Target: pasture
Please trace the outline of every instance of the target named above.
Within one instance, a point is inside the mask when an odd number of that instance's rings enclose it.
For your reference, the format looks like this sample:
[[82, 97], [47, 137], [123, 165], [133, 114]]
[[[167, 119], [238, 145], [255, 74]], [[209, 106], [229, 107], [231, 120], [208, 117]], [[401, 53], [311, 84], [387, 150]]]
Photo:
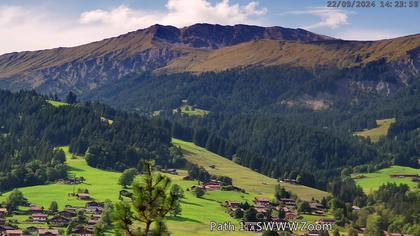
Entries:
[[[214, 174], [231, 176], [235, 185], [245, 189], [247, 193], [224, 191], [209, 191], [201, 198], [196, 198], [189, 190], [197, 181], [187, 181], [181, 179], [188, 173], [184, 170], [179, 170], [177, 175], [169, 175], [174, 184], [178, 184], [185, 190], [185, 198], [181, 200], [182, 214], [176, 217], [170, 216], [167, 221], [168, 227], [174, 236], [217, 235], [221, 233], [209, 231], [209, 225], [211, 221], [222, 222], [231, 222], [239, 227], [239, 222], [228, 215], [221, 204], [226, 200], [246, 201], [251, 202], [258, 195], [274, 198], [274, 186], [278, 184], [276, 180], [265, 176], [232, 162], [231, 161], [190, 143], [177, 140], [173, 140], [174, 144], [182, 147], [188, 160], [201, 165]], [[84, 177], [86, 181], [82, 184], [70, 185], [58, 183], [20, 188], [24, 195], [32, 203], [48, 208], [52, 200], [57, 202], [61, 210], [65, 205], [84, 206], [85, 202], [68, 195], [79, 188], [88, 189], [92, 198], [98, 201], [110, 200], [114, 202], [118, 201], [118, 194], [122, 187], [118, 184], [119, 172], [107, 171], [94, 168], [87, 165], [83, 157], [73, 155], [68, 152], [68, 147], [60, 147], [66, 152], [66, 162], [70, 176]], [[298, 195], [301, 199], [309, 200], [313, 197], [320, 199], [328, 193], [299, 185], [282, 184], [289, 190]], [[22, 222], [28, 217], [16, 215], [12, 218], [20, 221], [19, 227], [26, 227], [33, 224]], [[244, 235], [255, 235], [251, 233], [236, 231], [222, 234], [235, 236]], [[0, 196], [0, 201], [4, 201], [8, 197], [8, 192]], [[216, 164], [216, 169], [209, 169], [208, 164]]]
[[367, 138], [368, 137], [370, 138], [372, 142], [378, 142], [381, 137], [385, 137], [388, 133], [388, 130], [391, 125], [392, 124], [396, 122], [396, 120], [395, 118], [392, 118], [388, 119], [376, 120], [376, 123], [378, 127], [372, 129], [362, 130], [364, 131], [355, 132], [354, 135], [355, 135]]
[[[191, 106], [187, 105], [184, 105], [179, 108], [182, 114], [184, 114], [190, 116], [201, 116], [199, 117], [206, 116], [209, 112], [209, 111], [197, 108], [195, 108]], [[178, 112], [177, 109], [174, 109], [173, 112]]]
[[[65, 205], [84, 206], [87, 201], [82, 201], [68, 195], [79, 188], [88, 189], [92, 197], [98, 201], [103, 201], [109, 199], [114, 202], [118, 201], [118, 194], [122, 187], [118, 183], [118, 179], [121, 174], [117, 172], [107, 171], [94, 168], [87, 165], [83, 157], [75, 156], [67, 152], [69, 147], [61, 147], [66, 153], [67, 160], [65, 161], [69, 168], [69, 175], [81, 177], [82, 176], [86, 179], [85, 183], [76, 185], [69, 185], [58, 183], [20, 188], [26, 198], [32, 203], [48, 208], [52, 200], [56, 201], [61, 210]], [[179, 175], [170, 175], [173, 182], [180, 185], [185, 191], [185, 198], [181, 201], [182, 211], [181, 216], [173, 217], [169, 217], [167, 222], [170, 230], [175, 236], [212, 235], [216, 234], [209, 231], [209, 221], [226, 222], [224, 221], [238, 222], [227, 214], [221, 204], [225, 200], [253, 201], [254, 195], [237, 192], [228, 192], [220, 191], [208, 192], [201, 198], [197, 198], [190, 192], [185, 190], [196, 184], [196, 181], [185, 181], [181, 178], [186, 175], [186, 171], [180, 171]], [[16, 215], [11, 218], [20, 221], [19, 227], [25, 227], [35, 225], [22, 222], [29, 217]], [[252, 235], [241, 232], [233, 232], [227, 234], [232, 236], [239, 235]], [[4, 201], [7, 197], [9, 193], [5, 193], [0, 197], [0, 201]], [[40, 226], [38, 223], [34, 226]]]
[[[277, 180], [261, 174], [235, 163], [228, 159], [208, 151], [207, 150], [192, 143], [176, 139], [173, 139], [173, 144], [182, 148], [184, 152], [185, 157], [188, 161], [204, 167], [209, 173], [216, 175], [222, 175], [232, 177], [234, 185], [244, 189], [251, 194], [264, 196], [269, 198], [273, 198], [276, 184], [280, 184]], [[300, 199], [309, 201], [313, 198], [318, 199], [328, 196], [328, 193], [320, 190], [304, 186], [285, 183], [280, 183], [283, 186], [289, 191], [297, 195]], [[208, 167], [215, 164], [215, 168]]]
[[48, 103], [55, 107], [57, 107], [69, 105], [68, 103], [58, 101], [52, 100], [47, 100]]
[[411, 178], [391, 178], [389, 174], [420, 174], [420, 169], [416, 169], [408, 167], [398, 166], [395, 165], [388, 168], [382, 169], [373, 173], [366, 173], [356, 174], [352, 175], [353, 178], [359, 186], [361, 186], [366, 193], [370, 193], [378, 189], [382, 185], [387, 183], [406, 184], [413, 190], [418, 190], [417, 183], [412, 181]]

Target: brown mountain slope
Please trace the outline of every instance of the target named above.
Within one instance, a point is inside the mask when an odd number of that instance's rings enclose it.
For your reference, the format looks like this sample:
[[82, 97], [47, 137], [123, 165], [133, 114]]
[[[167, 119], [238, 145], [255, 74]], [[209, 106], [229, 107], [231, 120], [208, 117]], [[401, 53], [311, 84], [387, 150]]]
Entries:
[[340, 68], [344, 68], [363, 65], [383, 58], [390, 62], [397, 61], [409, 57], [409, 54], [420, 48], [420, 35], [410, 36], [387, 40], [368, 42], [344, 41], [337, 40], [333, 41], [311, 42], [304, 43], [300, 42], [291, 42], [271, 40], [258, 40], [216, 50], [197, 53], [191, 53], [175, 59], [161, 71], [190, 71], [194, 72], [217, 71], [252, 65], [275, 65], [288, 64], [312, 68], [321, 65], [334, 65]]
[[44, 93], [53, 93], [63, 94], [70, 90], [81, 93], [97, 88], [113, 81], [121, 79], [129, 75], [149, 71], [156, 71], [160, 73], [218, 71], [238, 67], [253, 65], [263, 66], [288, 64], [310, 68], [321, 65], [332, 65], [340, 68], [361, 65], [384, 58], [387, 62], [394, 63], [396, 68], [406, 74], [405, 70], [409, 69], [409, 76], [418, 72], [420, 35], [416, 35], [387, 40], [371, 42], [355, 42], [339, 40], [316, 34], [300, 29], [290, 29], [278, 27], [263, 27], [242, 25], [226, 26], [203, 24], [199, 24], [179, 29], [175, 27], [158, 25], [119, 36], [88, 44], [70, 48], [61, 48], [29, 52], [11, 53], [0, 56], [0, 87], [13, 90], [22, 89], [35, 89]]
[[129, 57], [135, 56], [148, 50], [163, 50], [168, 47], [176, 51], [182, 52], [185, 48], [207, 48], [211, 49], [234, 45], [252, 40], [259, 39], [293, 40], [298, 41], [328, 40], [332, 38], [315, 34], [301, 29], [290, 29], [278, 27], [263, 27], [242, 25], [230, 26], [225, 26], [205, 24], [199, 24], [179, 29], [172, 26], [167, 26], [155, 25], [148, 28], [129, 33], [116, 37], [76, 47], [15, 53], [11, 53], [0, 56], [0, 78], [7, 77], [19, 73], [31, 70], [38, 70], [57, 66], [76, 61], [89, 60], [95, 58], [100, 59], [112, 54], [112, 60], [123, 60]]

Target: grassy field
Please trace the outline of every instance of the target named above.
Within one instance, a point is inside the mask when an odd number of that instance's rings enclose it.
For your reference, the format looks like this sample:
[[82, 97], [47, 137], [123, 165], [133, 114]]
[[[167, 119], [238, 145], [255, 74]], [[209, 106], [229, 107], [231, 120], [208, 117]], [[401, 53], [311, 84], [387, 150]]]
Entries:
[[[121, 173], [100, 170], [88, 166], [83, 158], [74, 156], [75, 159], [71, 158], [73, 156], [68, 153], [68, 147], [61, 148], [66, 152], [67, 156], [66, 164], [69, 166], [69, 175], [76, 176], [83, 176], [86, 180], [85, 184], [73, 185], [69, 185], [58, 183], [47, 185], [34, 186], [21, 188], [20, 189], [23, 193], [31, 202], [48, 208], [52, 200], [57, 201], [59, 208], [63, 208], [67, 204], [75, 206], [84, 206], [85, 201], [80, 201], [73, 197], [69, 197], [68, 194], [71, 193], [79, 188], [85, 188], [89, 189], [91, 195], [94, 199], [102, 201], [108, 199], [115, 201], [118, 199], [118, 195], [120, 188], [118, 184], [118, 179]], [[7, 194], [4, 194], [0, 199], [0, 200], [4, 200]]]
[[100, 117], [101, 121], [105, 122], [109, 125], [112, 125], [114, 121], [110, 119], [104, 117]]
[[[85, 188], [89, 189], [91, 196], [98, 201], [102, 201], [109, 199], [115, 202], [118, 200], [118, 192], [122, 189], [118, 184], [118, 180], [120, 173], [116, 172], [106, 171], [94, 168], [88, 166], [83, 158], [75, 156], [74, 159], [68, 152], [68, 147], [63, 147], [67, 155], [67, 159], [66, 163], [69, 167], [69, 174], [77, 176], [83, 176], [87, 181], [83, 184], [77, 185], [53, 184], [20, 188], [24, 195], [32, 203], [48, 208], [52, 201], [57, 201], [60, 209], [64, 208], [65, 205], [84, 206], [85, 202], [67, 195], [80, 188]], [[222, 222], [229, 221], [236, 222], [225, 211], [225, 209], [220, 204], [226, 200], [252, 201], [254, 195], [235, 192], [230, 192], [218, 191], [206, 193], [203, 198], [197, 198], [188, 191], [185, 191], [185, 199], [182, 200], [182, 214], [178, 217], [169, 217], [168, 222], [168, 226], [175, 236], [210, 235], [215, 235], [215, 233], [209, 231], [209, 221], [215, 221]], [[169, 175], [174, 183], [178, 184], [185, 190], [198, 183], [194, 181], [185, 181], [181, 178], [186, 175], [186, 171], [180, 171], [179, 175]], [[18, 225], [23, 228], [30, 226], [41, 226], [38, 224], [24, 223], [28, 216], [16, 215], [11, 218], [23, 222]], [[237, 232], [227, 234], [232, 236], [241, 235], [252, 235]], [[8, 192], [0, 197], [0, 201], [3, 201], [8, 197]]]
[[420, 169], [416, 169], [408, 167], [396, 166], [391, 166], [391, 167], [383, 169], [373, 173], [356, 174], [352, 176], [355, 180], [357, 184], [361, 186], [366, 193], [369, 193], [378, 189], [382, 185], [389, 182], [391, 183], [395, 183], [399, 184], [403, 183], [409, 185], [412, 190], [416, 189], [417, 184], [410, 179], [412, 178], [391, 178], [389, 174], [396, 174], [400, 173], [409, 174], [420, 174]]
[[[182, 114], [185, 114], [189, 116], [206, 116], [209, 112], [209, 111], [197, 108], [193, 108], [193, 107], [188, 105], [184, 105], [180, 107], [180, 109]], [[177, 109], [174, 109], [174, 112], [177, 112]]]
[[52, 100], [47, 100], [47, 102], [55, 107], [57, 107], [69, 105], [68, 103], [58, 101]]
[[[245, 189], [252, 194], [265, 196], [271, 198], [274, 196], [275, 187], [279, 182], [275, 179], [271, 178], [258, 173], [250, 169], [235, 163], [223, 157], [210, 152], [203, 148], [199, 147], [192, 143], [183, 141], [181, 140], [173, 139], [174, 144], [181, 147], [184, 151], [186, 159], [203, 167], [212, 174], [219, 175], [223, 175], [231, 177], [233, 180], [234, 185]], [[296, 194], [300, 199], [310, 201], [312, 198], [319, 199], [328, 195], [326, 192], [300, 185], [296, 185], [283, 183], [281, 184], [288, 190]], [[215, 168], [210, 168], [209, 165], [215, 165]]]
[[391, 119], [387, 119], [377, 120], [376, 122], [378, 127], [372, 129], [356, 132], [353, 134], [356, 135], [361, 136], [366, 138], [368, 137], [370, 138], [372, 142], [378, 142], [380, 138], [386, 136], [388, 132], [390, 125], [396, 122], [396, 119], [394, 118], [389, 118]]
[[[257, 195], [263, 195], [273, 199], [274, 189], [277, 181], [257, 173], [196, 146], [190, 143], [174, 140], [174, 143], [181, 146], [187, 153], [187, 159], [195, 162], [198, 159], [204, 159], [200, 162], [205, 168], [210, 163], [215, 164], [217, 168], [208, 170], [214, 173], [232, 176], [235, 185], [246, 189], [248, 193], [220, 191], [207, 192], [201, 199], [194, 196], [187, 190], [198, 183], [195, 181], [186, 181], [181, 178], [187, 174], [185, 170], [180, 170], [178, 175], [170, 175], [173, 182], [180, 185], [185, 191], [185, 198], [181, 201], [182, 211], [181, 216], [175, 217], [169, 217], [167, 222], [170, 230], [176, 236], [186, 236], [201, 235], [206, 236], [221, 234], [209, 231], [209, 225], [210, 221], [239, 223], [229, 216], [221, 204], [226, 200], [234, 200], [251, 202]], [[86, 179], [85, 183], [77, 185], [53, 184], [20, 188], [24, 195], [32, 203], [48, 208], [52, 201], [57, 201], [60, 209], [64, 208], [65, 205], [82, 206], [86, 203], [68, 195], [75, 191], [79, 188], [87, 188], [94, 199], [99, 201], [103, 201], [109, 199], [114, 202], [118, 201], [118, 192], [122, 189], [118, 184], [118, 179], [121, 173], [102, 170], [90, 167], [86, 163], [83, 157], [75, 156], [68, 153], [68, 147], [61, 147], [66, 153], [67, 160], [65, 161], [69, 168], [69, 174], [75, 176], [82, 176]], [[320, 198], [328, 193], [302, 186], [292, 185], [285, 185], [286, 188], [297, 194], [302, 199], [310, 200], [313, 196], [316, 198]], [[24, 222], [29, 216], [16, 215], [11, 218], [22, 222], [18, 225], [23, 228], [34, 225], [38, 225]], [[251, 233], [237, 232], [222, 233], [234, 236], [245, 235], [256, 235]], [[8, 195], [8, 192], [0, 196], [0, 201], [4, 201]]]

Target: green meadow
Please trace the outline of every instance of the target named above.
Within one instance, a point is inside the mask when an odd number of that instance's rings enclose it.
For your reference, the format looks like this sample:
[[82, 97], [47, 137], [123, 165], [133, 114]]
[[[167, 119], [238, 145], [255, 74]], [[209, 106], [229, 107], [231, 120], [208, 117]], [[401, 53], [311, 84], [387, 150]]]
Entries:
[[[208, 171], [212, 174], [228, 176], [233, 179], [233, 184], [246, 190], [250, 193], [256, 195], [261, 195], [269, 198], [273, 198], [276, 184], [280, 184], [277, 180], [258, 173], [250, 169], [235, 163], [228, 159], [208, 151], [207, 150], [192, 143], [176, 139], [173, 139], [173, 144], [179, 146], [183, 149], [185, 157], [188, 161], [204, 167]], [[313, 198], [318, 199], [322, 199], [322, 197], [328, 196], [328, 193], [320, 190], [300, 185], [296, 185], [284, 183], [280, 183], [284, 187], [298, 196], [300, 199], [309, 201]], [[210, 168], [211, 165], [215, 165], [215, 168]]]
[[391, 119], [387, 119], [377, 120], [376, 122], [378, 127], [371, 129], [366, 130], [353, 133], [355, 134], [353, 135], [361, 136], [366, 138], [368, 137], [370, 138], [372, 142], [378, 142], [381, 137], [385, 137], [388, 133], [388, 130], [391, 125], [392, 124], [396, 122], [396, 119], [394, 118], [389, 118]]
[[[75, 176], [82, 176], [86, 179], [85, 183], [77, 185], [69, 185], [56, 183], [54, 184], [26, 187], [20, 189], [30, 202], [48, 208], [52, 200], [57, 202], [61, 210], [65, 205], [84, 206], [85, 202], [68, 195], [79, 188], [87, 188], [94, 199], [99, 201], [103, 201], [109, 199], [114, 202], [118, 201], [118, 194], [122, 187], [118, 184], [118, 180], [120, 173], [93, 168], [88, 166], [82, 157], [75, 156], [68, 153], [68, 147], [63, 147], [67, 155], [66, 163], [69, 168], [69, 174]], [[176, 235], [182, 236], [205, 235], [215, 235], [215, 233], [209, 231], [209, 221], [225, 222], [226, 221], [237, 222], [227, 214], [221, 203], [227, 200], [251, 201], [256, 196], [237, 192], [226, 192], [222, 191], [208, 192], [201, 198], [196, 197], [186, 190], [197, 184], [195, 181], [185, 181], [181, 178], [186, 175], [186, 171], [180, 171], [179, 175], [170, 175], [173, 182], [180, 185], [185, 191], [185, 197], [182, 201], [182, 212], [181, 216], [168, 218], [168, 228]], [[14, 215], [11, 219], [19, 220], [21, 227], [27, 227], [32, 225], [41, 226], [37, 224], [23, 223], [29, 216], [19, 215]], [[7, 198], [8, 192], [0, 197], [0, 201], [4, 201]], [[238, 232], [234, 232], [227, 235], [248, 235]]]
[[[188, 160], [201, 165], [214, 174], [223, 175], [232, 177], [235, 185], [245, 189], [247, 193], [224, 191], [207, 192], [202, 198], [196, 198], [189, 190], [197, 181], [186, 181], [181, 179], [188, 173], [184, 170], [179, 170], [178, 175], [169, 175], [174, 183], [178, 184], [185, 190], [185, 198], [181, 201], [182, 211], [181, 215], [176, 217], [170, 216], [167, 221], [169, 229], [175, 236], [212, 235], [220, 235], [220, 232], [211, 232], [209, 226], [211, 221], [220, 222], [230, 222], [238, 224], [239, 222], [228, 215], [221, 204], [227, 200], [247, 201], [251, 202], [256, 196], [261, 195], [270, 198], [274, 198], [274, 186], [278, 184], [276, 180], [265, 176], [232, 162], [227, 159], [210, 152], [193, 144], [174, 139], [174, 144], [182, 147]], [[70, 154], [67, 147], [62, 147], [66, 154], [66, 162], [70, 176], [83, 176], [86, 180], [83, 184], [69, 185], [58, 183], [20, 188], [24, 195], [32, 203], [48, 208], [52, 200], [57, 202], [61, 210], [65, 205], [84, 206], [85, 202], [68, 195], [79, 188], [88, 189], [92, 198], [98, 201], [109, 199], [114, 202], [118, 201], [118, 194], [122, 187], [118, 184], [119, 172], [105, 171], [88, 166], [84, 158]], [[302, 199], [310, 201], [312, 197], [319, 198], [327, 196], [326, 192], [298, 185], [282, 184], [289, 190], [298, 195]], [[15, 215], [11, 218], [18, 220], [21, 227], [27, 227], [33, 224], [23, 222], [29, 216]], [[231, 235], [253, 235], [255, 234], [236, 231], [222, 234]], [[0, 201], [4, 201], [9, 194], [5, 193], [0, 197]], [[215, 169], [208, 168], [210, 164], [216, 165]]]
[[[182, 114], [185, 114], [189, 116], [206, 116], [209, 112], [209, 111], [197, 108], [193, 108], [192, 106], [188, 105], [184, 105], [180, 107], [180, 110]], [[175, 112], [177, 112], [177, 109], [172, 110]]]
[[373, 173], [364, 173], [351, 175], [358, 185], [361, 186], [366, 193], [370, 193], [378, 189], [382, 185], [388, 183], [405, 184], [409, 185], [412, 190], [418, 190], [417, 183], [412, 181], [411, 178], [390, 178], [390, 174], [420, 174], [420, 169], [416, 169], [408, 167], [398, 166], [395, 165], [388, 168], [382, 169]]
[[58, 101], [52, 100], [47, 100], [48, 103], [55, 107], [57, 107], [69, 105], [68, 103]]

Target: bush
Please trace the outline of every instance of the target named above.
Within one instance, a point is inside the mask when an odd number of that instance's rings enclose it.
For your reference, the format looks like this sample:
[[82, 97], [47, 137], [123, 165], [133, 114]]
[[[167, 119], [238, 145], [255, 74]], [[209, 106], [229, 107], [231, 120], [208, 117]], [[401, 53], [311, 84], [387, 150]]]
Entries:
[[193, 193], [196, 197], [200, 198], [205, 194], [205, 190], [201, 189], [203, 188], [197, 187], [196, 187], [193, 192]]

